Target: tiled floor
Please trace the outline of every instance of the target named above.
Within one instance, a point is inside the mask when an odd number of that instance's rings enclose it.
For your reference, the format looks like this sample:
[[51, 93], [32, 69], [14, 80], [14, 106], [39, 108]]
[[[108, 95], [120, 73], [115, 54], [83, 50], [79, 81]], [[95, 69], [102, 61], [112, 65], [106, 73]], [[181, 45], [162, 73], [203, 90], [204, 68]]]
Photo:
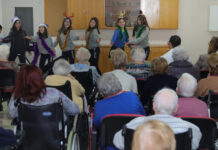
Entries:
[[12, 127], [11, 124], [12, 118], [10, 117], [9, 110], [7, 104], [7, 102], [3, 102], [2, 105], [3, 103], [3, 111], [0, 111], [0, 126], [6, 129], [13, 129], [13, 125]]

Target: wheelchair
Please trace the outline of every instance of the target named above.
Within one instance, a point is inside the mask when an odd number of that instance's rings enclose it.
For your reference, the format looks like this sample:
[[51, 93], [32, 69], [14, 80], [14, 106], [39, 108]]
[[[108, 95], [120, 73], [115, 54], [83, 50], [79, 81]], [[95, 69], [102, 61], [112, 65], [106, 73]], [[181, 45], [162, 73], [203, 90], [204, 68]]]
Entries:
[[[88, 122], [87, 118], [84, 118], [84, 115], [79, 114], [75, 116], [69, 116], [66, 120], [63, 112], [63, 108], [61, 98], [58, 103], [49, 104], [41, 106], [36, 106], [25, 104], [21, 102], [16, 102], [16, 106], [18, 109], [18, 117], [13, 120], [14, 129], [14, 133], [17, 138], [17, 144], [11, 147], [10, 149], [19, 150], [87, 150], [88, 144], [80, 143], [82, 138], [80, 133], [81, 131], [81, 124], [85, 119]], [[83, 131], [88, 129], [82, 128]], [[87, 134], [87, 142], [88, 140], [88, 132]]]

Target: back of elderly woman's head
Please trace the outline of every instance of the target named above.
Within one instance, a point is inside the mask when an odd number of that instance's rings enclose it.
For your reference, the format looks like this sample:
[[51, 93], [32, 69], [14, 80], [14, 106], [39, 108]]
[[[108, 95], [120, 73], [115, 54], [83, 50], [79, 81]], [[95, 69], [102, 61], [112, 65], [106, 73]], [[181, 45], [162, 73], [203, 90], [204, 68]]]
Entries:
[[84, 64], [89, 62], [89, 60], [91, 56], [91, 55], [88, 49], [84, 48], [85, 47], [80, 47], [77, 52], [76, 55], [76, 57], [79, 63], [84, 63]]
[[174, 61], [186, 60], [186, 62], [189, 58], [189, 56], [187, 52], [182, 46], [177, 46], [179, 47], [175, 47], [172, 54], [172, 57]]
[[97, 87], [101, 95], [105, 97], [113, 95], [117, 93], [122, 90], [122, 89], [121, 85], [118, 79], [113, 73], [109, 72], [108, 73], [104, 73], [97, 81]]
[[64, 59], [60, 59], [56, 61], [55, 62], [53, 67], [53, 71], [55, 75], [65, 75], [66, 76], [70, 74], [71, 70], [70, 64]]
[[208, 62], [210, 75], [218, 75], [218, 54], [217, 53], [213, 53], [209, 55], [207, 62]]
[[114, 68], [116, 69], [120, 69], [125, 68], [125, 67], [127, 63], [127, 55], [122, 49], [118, 48], [116, 49], [111, 51], [110, 53], [111, 59], [110, 57], [111, 61], [111, 62]]
[[183, 97], [192, 97], [194, 94], [197, 88], [197, 81], [191, 74], [187, 73], [183, 73], [182, 75], [177, 82], [177, 91], [178, 95], [182, 96]]
[[146, 56], [145, 51], [142, 47], [134, 47], [131, 51], [131, 59], [134, 61], [139, 61], [140, 62], [145, 61]]
[[152, 71], [153, 75], [158, 74], [166, 74], [168, 73], [168, 69], [169, 69], [167, 61], [163, 58], [161, 57], [155, 57], [157, 58], [153, 58], [151, 62], [151, 73]]
[[172, 130], [166, 123], [156, 120], [150, 120], [148, 121], [147, 121], [138, 127], [135, 132], [133, 137], [132, 150], [175, 150], [176, 148], [176, 143], [175, 136]]
[[208, 52], [208, 54], [210, 54], [214, 53], [218, 51], [218, 37], [212, 37], [209, 43]]
[[0, 59], [7, 59], [9, 55], [9, 47], [8, 46], [4, 44], [5, 45], [0, 45]]

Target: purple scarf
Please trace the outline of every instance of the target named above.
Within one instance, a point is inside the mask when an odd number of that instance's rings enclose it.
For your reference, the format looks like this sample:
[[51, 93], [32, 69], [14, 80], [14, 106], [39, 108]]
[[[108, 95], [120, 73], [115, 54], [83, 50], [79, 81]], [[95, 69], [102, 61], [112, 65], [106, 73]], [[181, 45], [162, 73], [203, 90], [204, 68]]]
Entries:
[[[45, 48], [52, 57], [55, 57], [56, 55], [50, 48], [50, 46], [49, 48], [47, 44], [44, 39], [45, 38], [43, 38], [38, 35], [39, 38], [43, 47]], [[32, 64], [36, 64], [38, 59], [39, 53], [37, 42], [34, 42], [34, 52], [35, 56], [34, 54], [34, 60], [33, 58]]]

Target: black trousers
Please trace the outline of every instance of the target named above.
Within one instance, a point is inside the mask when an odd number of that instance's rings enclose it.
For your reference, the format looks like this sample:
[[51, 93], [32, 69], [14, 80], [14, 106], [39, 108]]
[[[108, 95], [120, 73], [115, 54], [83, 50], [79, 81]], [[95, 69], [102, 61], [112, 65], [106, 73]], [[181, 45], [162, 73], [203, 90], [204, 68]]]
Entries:
[[91, 66], [95, 66], [99, 74], [101, 74], [101, 73], [98, 67], [98, 64], [100, 52], [100, 48], [98, 47], [97, 47], [93, 49], [89, 49], [91, 56], [89, 61]]
[[74, 50], [71, 50], [67, 51], [62, 51], [62, 58], [66, 59], [70, 64], [73, 64], [74, 62]]
[[19, 54], [14, 52], [10, 52], [9, 56], [8, 61], [15, 61], [17, 56], [18, 56], [20, 64], [24, 64], [27, 62], [25, 61], [26, 59], [25, 53], [23, 53]]
[[52, 58], [50, 54], [41, 54], [39, 65], [40, 68], [43, 69], [45, 65], [46, 59], [48, 62], [49, 65], [52, 61]]
[[150, 47], [149, 46], [144, 48], [146, 56], [145, 60], [147, 60], [149, 56], [150, 52]]

